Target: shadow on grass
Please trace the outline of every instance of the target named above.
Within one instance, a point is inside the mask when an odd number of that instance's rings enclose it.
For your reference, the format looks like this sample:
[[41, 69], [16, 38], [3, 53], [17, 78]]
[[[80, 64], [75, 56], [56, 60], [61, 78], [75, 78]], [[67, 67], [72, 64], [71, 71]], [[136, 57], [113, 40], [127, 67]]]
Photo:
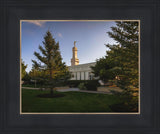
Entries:
[[138, 104], [136, 105], [130, 104], [126, 104], [122, 102], [123, 103], [114, 104], [109, 106], [112, 111], [117, 112], [138, 112]]

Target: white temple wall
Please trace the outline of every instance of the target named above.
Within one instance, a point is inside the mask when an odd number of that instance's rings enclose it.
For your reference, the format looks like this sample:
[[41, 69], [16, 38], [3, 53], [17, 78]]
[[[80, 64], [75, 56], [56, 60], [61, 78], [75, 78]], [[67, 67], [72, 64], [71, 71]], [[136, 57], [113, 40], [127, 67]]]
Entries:
[[88, 64], [83, 64], [71, 66], [69, 66], [69, 70], [72, 74], [71, 80], [90, 80], [89, 74], [92, 72], [92, 68], [91, 70], [90, 66], [94, 66], [96, 64], [94, 63], [86, 63]]
[[72, 74], [71, 80], [76, 80], [76, 73], [75, 72], [73, 73]]
[[81, 80], [85, 80], [84, 76], [84, 72], [81, 72]]
[[89, 80], [89, 72], [85, 72], [85, 80]]
[[77, 72], [77, 80], [80, 80], [80, 72]]

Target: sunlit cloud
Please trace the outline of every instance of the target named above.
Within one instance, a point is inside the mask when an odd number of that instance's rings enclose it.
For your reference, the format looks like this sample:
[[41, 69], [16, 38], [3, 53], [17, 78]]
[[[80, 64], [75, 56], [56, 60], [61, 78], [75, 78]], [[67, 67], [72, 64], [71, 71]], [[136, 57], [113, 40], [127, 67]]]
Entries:
[[58, 35], [58, 37], [62, 38], [63, 37], [61, 33], [56, 34]]
[[34, 24], [40, 27], [42, 27], [45, 23], [47, 21], [34, 20], [30, 20], [26, 21], [26, 22]]

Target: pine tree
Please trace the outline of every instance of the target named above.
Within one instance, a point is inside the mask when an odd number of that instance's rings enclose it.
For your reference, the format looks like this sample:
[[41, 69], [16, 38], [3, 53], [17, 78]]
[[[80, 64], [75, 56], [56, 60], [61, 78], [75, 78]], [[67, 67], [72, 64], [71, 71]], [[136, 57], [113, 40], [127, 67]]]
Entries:
[[67, 79], [69, 78], [69, 74], [68, 69], [64, 62], [62, 62], [62, 58], [60, 52], [59, 46], [59, 42], [56, 42], [52, 35], [50, 31], [47, 31], [45, 36], [44, 37], [43, 46], [39, 45], [39, 49], [41, 53], [41, 54], [37, 52], [34, 52], [34, 54], [38, 60], [39, 62], [32, 60], [33, 64], [33, 68], [40, 71], [37, 72], [43, 72], [38, 77], [43, 76], [44, 80], [47, 80], [47, 83], [50, 87], [50, 92], [52, 96], [53, 94], [53, 89], [56, 85], [60, 79]]
[[26, 66], [24, 62], [21, 58], [21, 79], [23, 79], [26, 74], [26, 72], [27, 64]]
[[113, 66], [111, 67], [118, 67], [120, 71], [119, 70], [118, 74], [121, 78], [119, 81], [121, 85], [122, 83], [124, 87], [130, 86], [131, 85], [135, 87], [138, 87], [138, 55], [139, 37], [139, 23], [136, 21], [118, 21], [120, 22], [116, 22], [117, 27], [111, 27], [112, 31], [113, 32], [108, 32], [109, 36], [114, 39], [117, 43], [115, 46], [114, 44], [110, 45], [111, 44], [105, 45], [111, 50], [107, 51], [107, 60], [109, 64]]
[[98, 77], [105, 82], [109, 80], [111, 78], [111, 74], [110, 76], [108, 69], [109, 71], [110, 67], [107, 62], [106, 57], [102, 57], [102, 58], [96, 60], [96, 65], [91, 67], [93, 72], [96, 77]]
[[[121, 98], [121, 99], [120, 103], [115, 104], [110, 107], [113, 111], [125, 111], [123, 112], [132, 111], [137, 112], [138, 110], [138, 81], [138, 62], [139, 54], [138, 56], [139, 38], [139, 23], [136, 21], [118, 21], [114, 27], [111, 27], [112, 32], [108, 32], [109, 36], [115, 40], [117, 44], [109, 44], [105, 45], [110, 49], [106, 51], [107, 53], [105, 57], [100, 59], [96, 62], [96, 64], [95, 68], [93, 68], [95, 74], [95, 76], [97, 72], [101, 79], [101, 75], [106, 78], [108, 78], [118, 83], [116, 83], [119, 87], [123, 89], [123, 92], [116, 94], [114, 95], [116, 95]], [[101, 73], [101, 69], [102, 71], [103, 69], [102, 74]]]

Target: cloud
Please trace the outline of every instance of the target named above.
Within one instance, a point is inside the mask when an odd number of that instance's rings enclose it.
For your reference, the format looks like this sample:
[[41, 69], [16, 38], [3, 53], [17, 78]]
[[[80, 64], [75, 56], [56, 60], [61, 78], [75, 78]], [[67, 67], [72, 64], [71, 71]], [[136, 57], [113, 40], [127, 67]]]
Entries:
[[26, 22], [34, 24], [41, 27], [45, 24], [45, 21], [35, 20], [30, 20], [26, 21]]
[[63, 37], [61, 33], [56, 34], [58, 35], [58, 37], [62, 38]]

